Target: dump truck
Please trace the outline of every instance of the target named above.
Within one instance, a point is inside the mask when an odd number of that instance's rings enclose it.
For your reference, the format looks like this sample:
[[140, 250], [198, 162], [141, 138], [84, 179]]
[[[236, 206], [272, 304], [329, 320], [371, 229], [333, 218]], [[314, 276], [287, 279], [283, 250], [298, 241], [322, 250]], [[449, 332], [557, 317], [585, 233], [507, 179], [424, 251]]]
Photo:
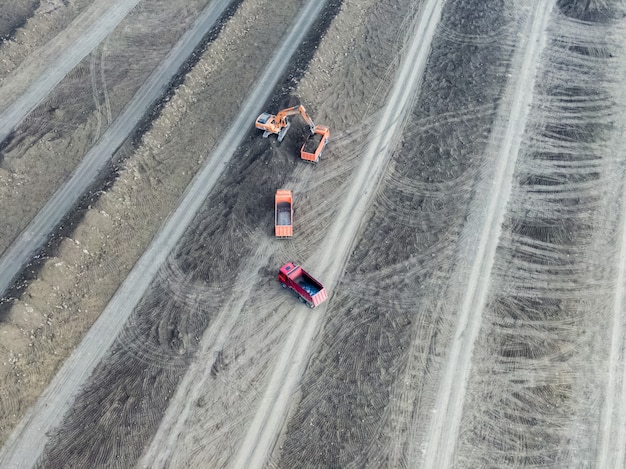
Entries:
[[309, 136], [301, 148], [301, 159], [302, 159], [308, 162], [316, 164], [321, 157], [322, 153], [328, 142], [330, 131], [328, 127], [316, 125], [314, 128], [313, 134]]
[[290, 289], [300, 300], [311, 308], [316, 307], [327, 299], [327, 293], [322, 284], [315, 279], [300, 266], [290, 261], [281, 267], [278, 275], [278, 279], [282, 287], [286, 289]]
[[290, 238], [293, 234], [293, 214], [292, 193], [290, 190], [278, 189], [275, 195], [275, 236], [279, 238]]

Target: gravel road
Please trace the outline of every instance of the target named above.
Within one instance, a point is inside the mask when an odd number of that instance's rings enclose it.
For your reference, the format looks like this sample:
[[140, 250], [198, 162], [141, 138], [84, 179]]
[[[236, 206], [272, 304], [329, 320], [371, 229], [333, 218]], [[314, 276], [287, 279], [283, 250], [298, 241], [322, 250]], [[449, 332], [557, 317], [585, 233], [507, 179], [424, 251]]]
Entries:
[[[62, 146], [82, 135], [62, 163], [76, 175], [37, 194], [44, 203], [28, 209], [49, 221], [36, 232], [21, 235], [37, 243], [16, 248], [21, 260], [5, 283], [20, 275], [0, 313], [4, 383], [0, 389], [0, 427], [7, 436], [0, 457], [2, 467], [622, 467], [626, 458], [624, 277], [626, 269], [624, 132], [626, 95], [623, 91], [626, 3], [591, 0], [488, 1], [386, 0], [302, 1], [281, 5], [265, 0], [188, 2], [170, 11], [185, 20], [145, 61], [153, 67], [125, 80], [104, 70], [110, 52], [122, 74], [121, 45], [134, 29], [129, 18], [157, 18], [169, 8], [165, 3], [120, 2], [108, 9], [82, 3], [64, 16], [42, 17], [57, 34], [35, 32], [33, 19], [13, 28], [16, 40], [0, 47], [0, 55], [33, 50], [21, 37], [49, 37], [51, 50], [65, 43], [73, 61], [13, 62], [1, 75], [0, 104], [11, 91], [30, 104], [18, 117], [7, 105], [3, 115], [15, 131], [3, 146], [0, 164], [0, 207], [8, 215], [22, 174], [43, 182], [19, 160], [20, 153], [32, 158], [46, 145]], [[303, 103], [317, 123], [331, 128], [331, 140], [319, 165], [305, 165], [297, 156], [308, 127], [296, 119], [284, 142], [261, 138], [252, 125], [257, 114]], [[300, 262], [329, 289], [329, 301], [312, 311], [277, 286], [276, 269], [286, 261]], [[273, 196], [278, 187], [294, 191], [294, 237], [285, 241], [273, 238]], [[14, 82], [26, 68], [51, 71], [48, 88]], [[88, 18], [100, 28], [100, 39], [76, 28], [75, 20]], [[61, 98], [73, 81], [82, 84], [73, 102]], [[22, 271], [36, 245], [44, 245], [38, 261]], [[43, 141], [57, 126], [64, 131], [58, 140]], [[132, 83], [133, 93], [121, 94], [121, 83]]]

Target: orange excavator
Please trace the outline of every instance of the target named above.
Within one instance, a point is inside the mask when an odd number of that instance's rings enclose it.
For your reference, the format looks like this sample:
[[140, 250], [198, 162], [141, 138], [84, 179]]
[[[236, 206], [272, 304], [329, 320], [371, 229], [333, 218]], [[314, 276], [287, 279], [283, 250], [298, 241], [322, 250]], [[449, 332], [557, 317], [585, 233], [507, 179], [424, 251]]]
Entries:
[[268, 113], [263, 113], [256, 119], [256, 128], [264, 131], [263, 137], [266, 138], [271, 134], [278, 134], [278, 141], [281, 142], [289, 129], [291, 124], [289, 117], [299, 113], [309, 126], [312, 134], [315, 132], [315, 124], [306, 112], [306, 110], [303, 105], [299, 105], [280, 110], [275, 116]]
[[317, 163], [321, 156], [323, 150], [328, 142], [330, 132], [328, 127], [316, 125], [307, 113], [303, 105], [298, 105], [281, 110], [275, 115], [267, 113], [263, 113], [259, 115], [255, 123], [256, 128], [263, 131], [263, 137], [266, 138], [271, 134], [277, 134], [277, 139], [280, 143], [284, 138], [291, 125], [289, 117], [297, 114], [301, 115], [308, 125], [310, 129], [310, 136], [301, 148], [301, 158], [306, 161], [312, 163]]

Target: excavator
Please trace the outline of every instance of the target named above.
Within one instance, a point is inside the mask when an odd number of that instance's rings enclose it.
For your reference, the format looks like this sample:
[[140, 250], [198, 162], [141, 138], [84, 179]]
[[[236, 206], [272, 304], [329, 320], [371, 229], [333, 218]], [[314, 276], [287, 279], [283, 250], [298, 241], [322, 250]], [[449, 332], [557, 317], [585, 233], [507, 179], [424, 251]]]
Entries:
[[280, 110], [276, 115], [265, 113], [260, 114], [255, 123], [256, 128], [263, 131], [263, 137], [266, 138], [271, 134], [277, 134], [277, 138], [278, 142], [282, 142], [291, 125], [289, 117], [295, 115], [300, 114], [309, 126], [311, 134], [301, 149], [301, 158], [306, 161], [312, 163], [317, 163], [328, 141], [330, 132], [328, 127], [316, 125], [307, 113], [303, 105], [298, 105]]
[[256, 119], [256, 129], [264, 130], [263, 137], [266, 138], [271, 134], [278, 134], [278, 142], [281, 142], [292, 124], [288, 118], [299, 113], [309, 126], [312, 134], [314, 133], [315, 128], [315, 124], [306, 112], [306, 109], [301, 105], [295, 106], [280, 110], [275, 116], [268, 113], [263, 113]]

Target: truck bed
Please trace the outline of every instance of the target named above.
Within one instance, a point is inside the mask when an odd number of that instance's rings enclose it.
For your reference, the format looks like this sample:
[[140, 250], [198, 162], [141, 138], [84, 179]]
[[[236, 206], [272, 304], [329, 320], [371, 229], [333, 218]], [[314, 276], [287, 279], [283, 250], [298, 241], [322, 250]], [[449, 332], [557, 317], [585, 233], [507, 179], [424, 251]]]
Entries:
[[304, 147], [304, 151], [308, 153], [315, 154], [315, 153], [321, 142], [323, 137], [321, 133], [316, 133], [312, 135], [305, 141]]
[[297, 280], [298, 285], [304, 290], [312, 297], [320, 291], [322, 287], [318, 285], [304, 276], [302, 276]]
[[291, 225], [292, 221], [291, 220], [291, 205], [287, 202], [279, 202], [277, 205], [277, 213], [276, 224], [281, 226], [286, 225]]
[[316, 163], [318, 162], [327, 143], [329, 138], [329, 128], [322, 126], [315, 126], [314, 132], [304, 143], [301, 148], [301, 159], [312, 163]]

